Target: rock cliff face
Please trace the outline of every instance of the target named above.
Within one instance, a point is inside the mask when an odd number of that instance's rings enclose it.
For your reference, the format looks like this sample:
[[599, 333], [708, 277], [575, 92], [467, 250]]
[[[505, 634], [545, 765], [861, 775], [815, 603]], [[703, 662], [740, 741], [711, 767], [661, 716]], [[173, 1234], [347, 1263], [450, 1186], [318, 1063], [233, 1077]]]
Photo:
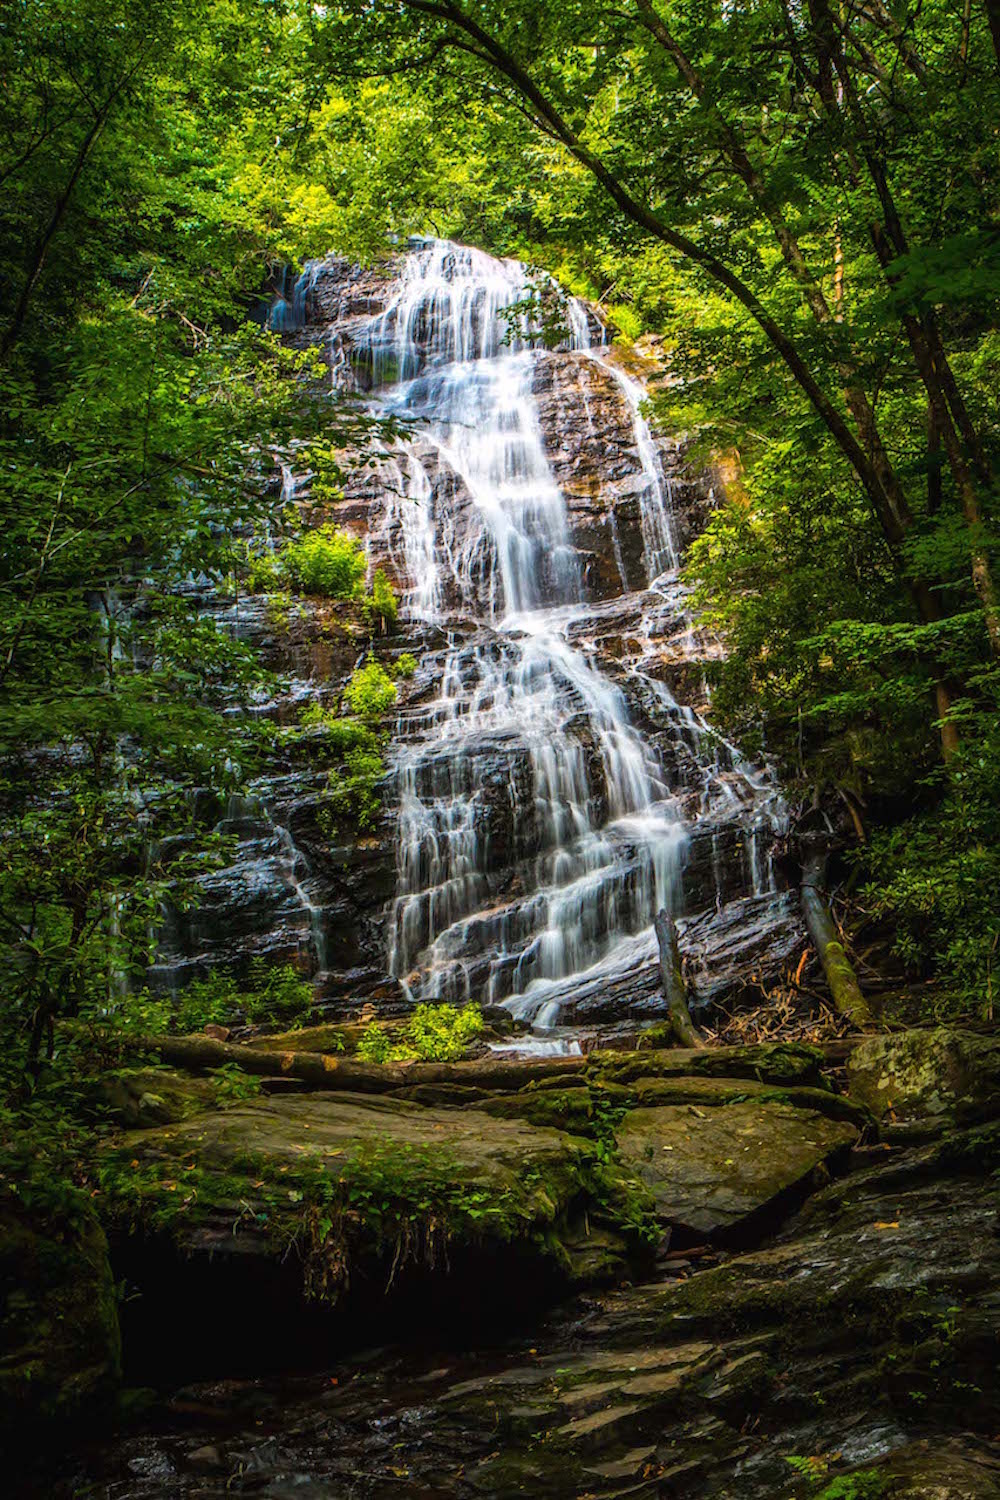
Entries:
[[[660, 1010], [651, 915], [664, 904], [679, 918], [690, 975], [704, 1003], [772, 982], [804, 946], [795, 903], [782, 888], [779, 850], [785, 810], [765, 771], [747, 766], [697, 717], [704, 695], [699, 662], [716, 648], [692, 629], [677, 568], [713, 502], [709, 481], [689, 468], [681, 441], [652, 434], [642, 414], [643, 382], [585, 306], [565, 304], [566, 337], [558, 349], [535, 347], [512, 308], [525, 294], [522, 268], [449, 245], [432, 245], [371, 269], [332, 259], [312, 266], [274, 311], [286, 338], [326, 349], [335, 381], [409, 424], [409, 436], [351, 473], [343, 499], [331, 511], [312, 502], [308, 473], [294, 477], [294, 494], [307, 523], [332, 519], [366, 537], [371, 568], [383, 567], [403, 597], [399, 637], [376, 643], [379, 655], [413, 649], [421, 666], [400, 693], [380, 826], [371, 838], [332, 840], [320, 817], [324, 778], [280, 759], [217, 823], [239, 841], [233, 863], [205, 879], [202, 905], [165, 929], [156, 979], [170, 985], [216, 964], [243, 964], [252, 953], [296, 962], [329, 1000], [396, 1003], [408, 996], [498, 1000], [544, 1029], [616, 1021]], [[289, 678], [287, 691], [258, 711], [281, 720], [310, 698], [333, 704], [367, 644], [350, 617], [297, 600], [290, 620], [277, 620], [263, 599], [210, 599], [209, 608]]]

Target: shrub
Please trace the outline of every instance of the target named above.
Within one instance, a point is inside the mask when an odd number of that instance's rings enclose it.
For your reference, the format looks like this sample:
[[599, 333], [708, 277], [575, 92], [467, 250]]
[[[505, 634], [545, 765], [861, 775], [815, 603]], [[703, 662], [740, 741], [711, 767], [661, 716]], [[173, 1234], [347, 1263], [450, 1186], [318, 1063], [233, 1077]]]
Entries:
[[376, 827], [383, 803], [376, 788], [386, 768], [377, 741], [369, 744], [356, 744], [345, 752], [343, 766], [329, 773], [326, 815], [322, 820], [325, 832], [333, 832], [342, 818], [350, 817], [359, 831], [371, 831]]
[[363, 1061], [374, 1063], [420, 1060], [429, 1061], [450, 1061], [461, 1057], [469, 1042], [484, 1029], [484, 1021], [479, 1007], [471, 1003], [459, 1009], [449, 1004], [425, 1004], [418, 1005], [408, 1020], [399, 1039], [393, 1040], [390, 1033], [373, 1021], [365, 1029], [359, 1041], [358, 1054]]
[[407, 1030], [410, 1041], [417, 1055], [423, 1059], [445, 1061], [460, 1057], [469, 1042], [484, 1030], [483, 1016], [478, 1006], [470, 1003], [460, 1010], [450, 1005], [419, 1005], [410, 1019]]
[[397, 689], [391, 677], [380, 664], [370, 657], [365, 664], [354, 672], [345, 689], [345, 697], [351, 712], [366, 720], [378, 719], [393, 706], [397, 697]]
[[239, 991], [232, 977], [216, 971], [204, 979], [192, 981], [179, 995], [172, 1008], [171, 1028], [184, 1032], [200, 1030], [207, 1024], [223, 1024], [233, 1020], [241, 1008]]
[[315, 998], [311, 984], [290, 965], [269, 966], [264, 959], [256, 958], [250, 964], [247, 990], [242, 994], [243, 1008], [249, 1020], [257, 1022], [272, 1020], [288, 1021], [300, 1018], [312, 1009]]
[[857, 857], [869, 881], [862, 892], [866, 907], [895, 928], [895, 950], [915, 977], [933, 973], [949, 987], [954, 1012], [976, 1010], [987, 1019], [995, 1015], [1000, 959], [1000, 766], [1000, 726], [984, 715], [970, 730], [969, 745], [956, 756], [939, 801], [893, 829], [877, 828]]
[[294, 541], [287, 543], [281, 555], [281, 566], [290, 583], [302, 592], [340, 599], [351, 599], [360, 597], [366, 566], [364, 550], [358, 538], [327, 523]]
[[394, 1049], [390, 1034], [373, 1021], [366, 1026], [359, 1039], [357, 1050], [358, 1057], [363, 1061], [369, 1063], [382, 1064], [391, 1060]]
[[382, 805], [377, 787], [385, 771], [382, 750], [384, 736], [373, 723], [396, 699], [396, 688], [390, 677], [378, 663], [370, 660], [352, 676], [345, 693], [348, 704], [357, 717], [342, 717], [316, 703], [310, 704], [300, 714], [300, 724], [306, 728], [320, 728], [323, 732], [325, 745], [341, 762], [329, 771], [325, 804], [320, 813], [320, 824], [327, 836], [335, 836], [341, 824], [349, 821], [358, 832], [371, 832], [377, 825]]
[[364, 601], [363, 610], [370, 629], [374, 629], [380, 622], [384, 630], [392, 630], [396, 625], [398, 614], [398, 600], [383, 570], [379, 568], [375, 572], [373, 577], [371, 591]]
[[235, 1063], [228, 1063], [214, 1070], [212, 1076], [217, 1101], [222, 1108], [228, 1105], [241, 1103], [258, 1096], [261, 1091], [261, 1080], [257, 1077], [246, 1073]]
[[258, 958], [251, 962], [247, 979], [243, 984], [231, 975], [217, 971], [190, 984], [174, 999], [154, 1000], [145, 993], [130, 999], [125, 1008], [125, 1029], [154, 1032], [168, 1030], [184, 1033], [202, 1030], [207, 1024], [230, 1024], [243, 1018], [251, 1022], [288, 1021], [300, 1018], [312, 1008], [315, 996], [311, 984], [290, 965], [273, 966]]
[[413, 677], [417, 669], [418, 663], [414, 655], [409, 652], [403, 652], [394, 664], [394, 674], [397, 679], [407, 680]]

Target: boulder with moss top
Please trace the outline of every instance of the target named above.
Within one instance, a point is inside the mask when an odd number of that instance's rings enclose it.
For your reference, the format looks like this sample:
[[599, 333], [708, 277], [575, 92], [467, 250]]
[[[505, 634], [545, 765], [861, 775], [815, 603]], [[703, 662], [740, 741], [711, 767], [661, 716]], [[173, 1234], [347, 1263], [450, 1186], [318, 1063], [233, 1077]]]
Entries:
[[660, 1221], [698, 1235], [719, 1236], [744, 1228], [786, 1197], [828, 1180], [827, 1163], [855, 1143], [859, 1132], [849, 1120], [834, 1120], [813, 1110], [761, 1096], [708, 1109], [692, 1102], [631, 1110], [618, 1126], [617, 1139], [623, 1160], [652, 1192]]
[[926, 1126], [942, 1128], [947, 1124], [968, 1124], [1000, 1113], [1000, 1037], [951, 1028], [939, 1028], [868, 1037], [852, 1053], [847, 1064], [850, 1096], [868, 1108], [876, 1118], [922, 1123]]
[[105, 1213], [119, 1226], [130, 1222], [139, 1231], [166, 1230], [185, 1251], [285, 1256], [292, 1245], [303, 1260], [305, 1290], [336, 1292], [348, 1281], [352, 1263], [387, 1261], [464, 1246], [489, 1246], [542, 1262], [573, 1284], [621, 1275], [650, 1246], [652, 1235], [649, 1200], [640, 1185], [589, 1141], [518, 1120], [500, 1120], [474, 1110], [433, 1109], [402, 1099], [343, 1094], [251, 1100], [154, 1130], [132, 1132], [106, 1157], [103, 1176]]

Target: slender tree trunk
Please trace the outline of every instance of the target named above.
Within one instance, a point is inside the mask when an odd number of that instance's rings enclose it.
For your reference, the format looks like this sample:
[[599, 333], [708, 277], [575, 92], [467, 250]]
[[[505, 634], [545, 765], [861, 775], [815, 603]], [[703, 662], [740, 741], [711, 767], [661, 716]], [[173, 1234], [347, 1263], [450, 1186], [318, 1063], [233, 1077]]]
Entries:
[[654, 925], [659, 949], [660, 965], [664, 997], [667, 1003], [669, 1018], [674, 1034], [681, 1046], [692, 1048], [704, 1048], [706, 1043], [693, 1022], [689, 1010], [679, 951], [676, 924], [664, 909], [656, 914]]
[[95, 109], [94, 118], [79, 148], [68, 178], [58, 197], [48, 220], [37, 240], [28, 263], [25, 282], [15, 305], [11, 320], [0, 339], [0, 360], [6, 360], [19, 340], [35, 290], [42, 273], [50, 246], [61, 225], [93, 149], [100, 137], [116, 103], [138, 72], [151, 45], [148, 41], [141, 46], [130, 67], [126, 68], [109, 87], [103, 101]]
[[816, 852], [809, 855], [804, 865], [801, 892], [802, 906], [807, 928], [817, 951], [837, 1013], [847, 1017], [860, 1028], [873, 1024], [871, 1012], [863, 995], [854, 970], [848, 959], [838, 930], [831, 914], [825, 888], [825, 856]]
[[[894, 545], [899, 541], [896, 532], [906, 532], [913, 520], [903, 489], [894, 471], [838, 316], [831, 309], [819, 283], [811, 270], [798, 241], [749, 156], [739, 134], [708, 95], [702, 78], [649, 0], [636, 0], [642, 23], [674, 61], [692, 94], [706, 109], [720, 133], [726, 155], [750, 197], [772, 228], [784, 261], [817, 325], [826, 333], [861, 443], [874, 465], [891, 518]], [[836, 92], [832, 75], [827, 86], [831, 96]], [[832, 48], [828, 49], [827, 66], [834, 56]]]
[[20, 338], [32, 297], [42, 272], [50, 245], [62, 222], [91, 151], [104, 128], [111, 100], [96, 117], [82, 143], [67, 182], [58, 197], [48, 221], [35, 244], [29, 260], [25, 281], [15, 306], [12, 317], [0, 341], [0, 358], [6, 359]]
[[[971, 451], [988, 480], [988, 469], [983, 448], [969, 420], [931, 313], [923, 324], [913, 313], [902, 313], [902, 320], [917, 370], [933, 406], [945, 451], [960, 497], [963, 515], [970, 532], [970, 554], [972, 581], [982, 608], [992, 655], [1000, 659], [1000, 607], [990, 561], [983, 544], [983, 521], [977, 486], [952, 421], [953, 414], [939, 373], [947, 368], [947, 383], [967, 428]], [[891, 285], [895, 281], [891, 268], [894, 255], [906, 255], [909, 248], [884, 165], [872, 145], [869, 131], [838, 31], [826, 0], [811, 0], [816, 17], [828, 39], [846, 110], [857, 132], [860, 148], [884, 213], [888, 245], [880, 227], [873, 226], [872, 235], [876, 254]]]

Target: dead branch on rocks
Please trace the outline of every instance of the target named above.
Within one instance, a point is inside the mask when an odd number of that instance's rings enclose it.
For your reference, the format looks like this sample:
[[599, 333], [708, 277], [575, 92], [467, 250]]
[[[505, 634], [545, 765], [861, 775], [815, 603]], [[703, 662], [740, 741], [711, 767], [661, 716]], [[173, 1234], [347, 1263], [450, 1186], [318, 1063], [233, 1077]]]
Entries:
[[662, 909], [655, 917], [654, 926], [658, 944], [664, 997], [667, 1003], [669, 1019], [675, 1036], [681, 1045], [690, 1048], [703, 1048], [706, 1044], [702, 1035], [693, 1023], [688, 1006], [685, 982], [680, 958], [676, 922]]
[[847, 956], [841, 934], [833, 918], [825, 885], [825, 856], [817, 850], [810, 852], [804, 864], [801, 891], [801, 904], [807, 928], [816, 948], [836, 1011], [848, 1018], [855, 1027], [867, 1027], [873, 1024], [872, 1014], [862, 992], [855, 972]]
[[788, 1041], [819, 1045], [854, 1035], [855, 1029], [850, 1017], [837, 1014], [830, 1005], [822, 1002], [805, 1011], [799, 996], [791, 990], [776, 988], [765, 995], [763, 1004], [744, 1011], [729, 1012], [721, 1007], [716, 1008], [716, 1025], [705, 1028], [706, 1039], [712, 1044], [725, 1046]]

